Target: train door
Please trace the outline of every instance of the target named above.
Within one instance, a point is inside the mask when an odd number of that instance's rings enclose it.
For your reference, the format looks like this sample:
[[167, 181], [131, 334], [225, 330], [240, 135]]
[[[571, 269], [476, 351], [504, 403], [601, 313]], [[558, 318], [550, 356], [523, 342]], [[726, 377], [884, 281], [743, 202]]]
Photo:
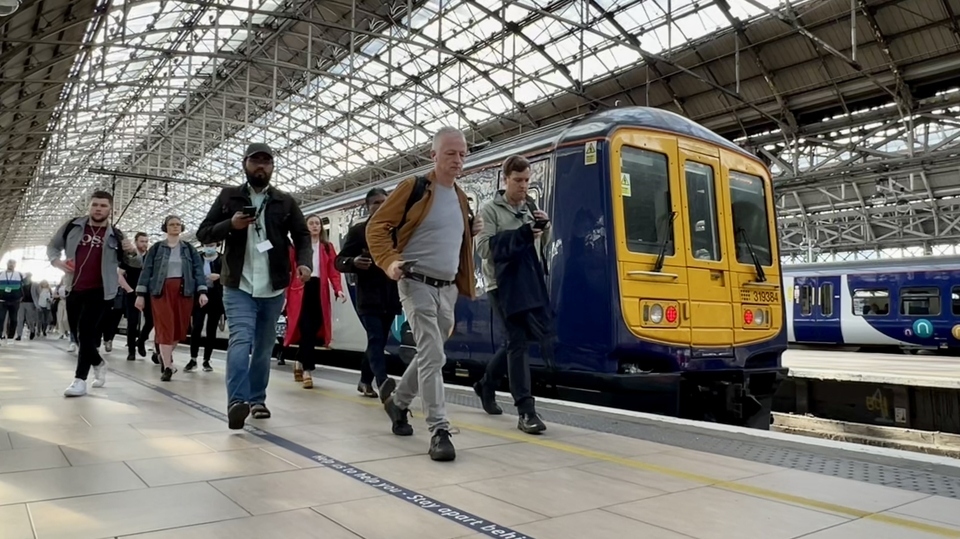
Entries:
[[715, 148], [707, 147], [681, 139], [679, 146], [679, 166], [683, 213], [686, 221], [689, 299], [688, 316], [692, 332], [691, 343], [695, 346], [711, 347], [728, 346], [734, 341], [732, 301], [728, 254], [721, 247], [720, 223], [725, 222], [724, 210], [718, 202], [717, 180], [720, 168], [719, 155]]
[[809, 278], [799, 277], [794, 280], [794, 290], [793, 317], [795, 342], [806, 343], [838, 344], [843, 342], [840, 324], [840, 277], [829, 277]]

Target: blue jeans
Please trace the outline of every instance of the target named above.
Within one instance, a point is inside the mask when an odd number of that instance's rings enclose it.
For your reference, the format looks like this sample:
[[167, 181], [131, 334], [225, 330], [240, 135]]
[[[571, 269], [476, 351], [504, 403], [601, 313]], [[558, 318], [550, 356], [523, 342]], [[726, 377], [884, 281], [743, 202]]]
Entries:
[[276, 340], [276, 325], [284, 303], [284, 294], [269, 298], [256, 298], [239, 289], [224, 287], [224, 304], [229, 332], [229, 343], [227, 355], [226, 378], [228, 405], [238, 402], [245, 402], [252, 405], [265, 403], [266, 393], [270, 372], [270, 361]]

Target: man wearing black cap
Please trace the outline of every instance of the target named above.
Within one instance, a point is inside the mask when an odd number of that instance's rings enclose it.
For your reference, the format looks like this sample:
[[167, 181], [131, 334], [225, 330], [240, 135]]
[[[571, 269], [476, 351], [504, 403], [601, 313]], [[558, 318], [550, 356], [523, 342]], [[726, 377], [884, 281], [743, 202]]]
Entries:
[[259, 420], [271, 417], [265, 402], [270, 368], [269, 362], [276, 339], [276, 323], [284, 304], [284, 292], [290, 283], [290, 237], [295, 248], [299, 278], [303, 281], [309, 280], [312, 272], [312, 249], [310, 233], [298, 204], [291, 196], [269, 185], [274, 166], [274, 153], [267, 144], [253, 143], [246, 150], [243, 163], [246, 181], [242, 186], [223, 188], [197, 232], [197, 239], [204, 244], [223, 242], [224, 248], [221, 282], [224, 288], [224, 305], [230, 333], [226, 373], [229, 428], [242, 429], [248, 414]]

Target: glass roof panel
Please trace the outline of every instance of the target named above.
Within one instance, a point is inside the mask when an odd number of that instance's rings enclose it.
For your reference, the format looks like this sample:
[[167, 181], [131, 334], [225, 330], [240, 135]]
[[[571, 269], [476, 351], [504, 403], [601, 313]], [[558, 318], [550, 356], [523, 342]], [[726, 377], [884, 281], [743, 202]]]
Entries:
[[[677, 47], [729, 25], [713, 0], [670, 0], [673, 24], [668, 27], [667, 0], [596, 0], [591, 3], [548, 0], [492, 1], [481, 6], [465, 0], [428, 0], [411, 15], [396, 12], [401, 24], [392, 28], [368, 27], [379, 35], [355, 34], [356, 54], [349, 58], [349, 39], [339, 30], [314, 27], [313, 59], [306, 63], [302, 27], [295, 37], [280, 40], [277, 66], [273, 64], [275, 26], [285, 23], [267, 13], [288, 5], [277, 0], [219, 0], [219, 4], [165, 0], [127, 5], [118, 0], [111, 5], [108, 24], [99, 33], [97, 41], [111, 45], [97, 48], [74, 68], [80, 80], [66, 98], [40, 174], [46, 184], [61, 180], [72, 189], [57, 192], [60, 204], [45, 213], [53, 222], [76, 211], [74, 202], [94, 185], [111, 185], [112, 179], [87, 173], [88, 168], [99, 167], [168, 178], [224, 183], [242, 181], [241, 151], [250, 141], [268, 141], [278, 149], [276, 185], [294, 190], [342, 178], [346, 171], [360, 171], [405, 152], [424, 154], [417, 146], [429, 142], [429, 132], [447, 124], [464, 128], [470, 122], [481, 124], [515, 109], [514, 100], [529, 106], [570, 91], [571, 79], [554, 69], [555, 64], [568, 66], [571, 78], [588, 83], [642, 63], [639, 53], [626, 45], [620, 31], [605, 19], [608, 12], [651, 53]], [[118, 200], [125, 211], [122, 227], [144, 227], [170, 208], [184, 208], [186, 220], [197, 223], [217, 192], [217, 186], [129, 180], [118, 181]], [[248, 24], [252, 24], [251, 38], [260, 46], [252, 65], [238, 60], [238, 52], [248, 44]], [[734, 17], [752, 18], [761, 12], [747, 2], [729, 2]], [[39, 200], [50, 206], [50, 193], [26, 198], [24, 213], [40, 212]], [[273, 87], [296, 94], [281, 105], [271, 100]], [[329, 76], [296, 72], [296, 65], [308, 65]], [[522, 36], [511, 34], [500, 17], [509, 24], [520, 24]], [[250, 88], [258, 97], [243, 99], [250, 67]], [[183, 122], [188, 100], [196, 115]], [[451, 54], [476, 49], [464, 61]], [[571, 25], [582, 23], [594, 31], [581, 31]], [[779, 0], [759, 0], [766, 6], [776, 6]], [[555, 10], [555, 16], [527, 9]], [[63, 179], [88, 178], [76, 185]], [[261, 11], [250, 16], [249, 5]], [[197, 144], [202, 132], [209, 140]]]

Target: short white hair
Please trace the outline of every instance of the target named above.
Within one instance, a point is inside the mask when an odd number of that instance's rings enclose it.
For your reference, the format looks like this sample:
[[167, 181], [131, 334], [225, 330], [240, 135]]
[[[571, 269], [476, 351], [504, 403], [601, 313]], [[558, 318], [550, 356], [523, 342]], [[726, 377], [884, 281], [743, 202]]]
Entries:
[[434, 135], [432, 143], [432, 151], [437, 152], [439, 148], [439, 142], [443, 137], [456, 134], [465, 141], [465, 137], [461, 130], [452, 126], [443, 126]]

